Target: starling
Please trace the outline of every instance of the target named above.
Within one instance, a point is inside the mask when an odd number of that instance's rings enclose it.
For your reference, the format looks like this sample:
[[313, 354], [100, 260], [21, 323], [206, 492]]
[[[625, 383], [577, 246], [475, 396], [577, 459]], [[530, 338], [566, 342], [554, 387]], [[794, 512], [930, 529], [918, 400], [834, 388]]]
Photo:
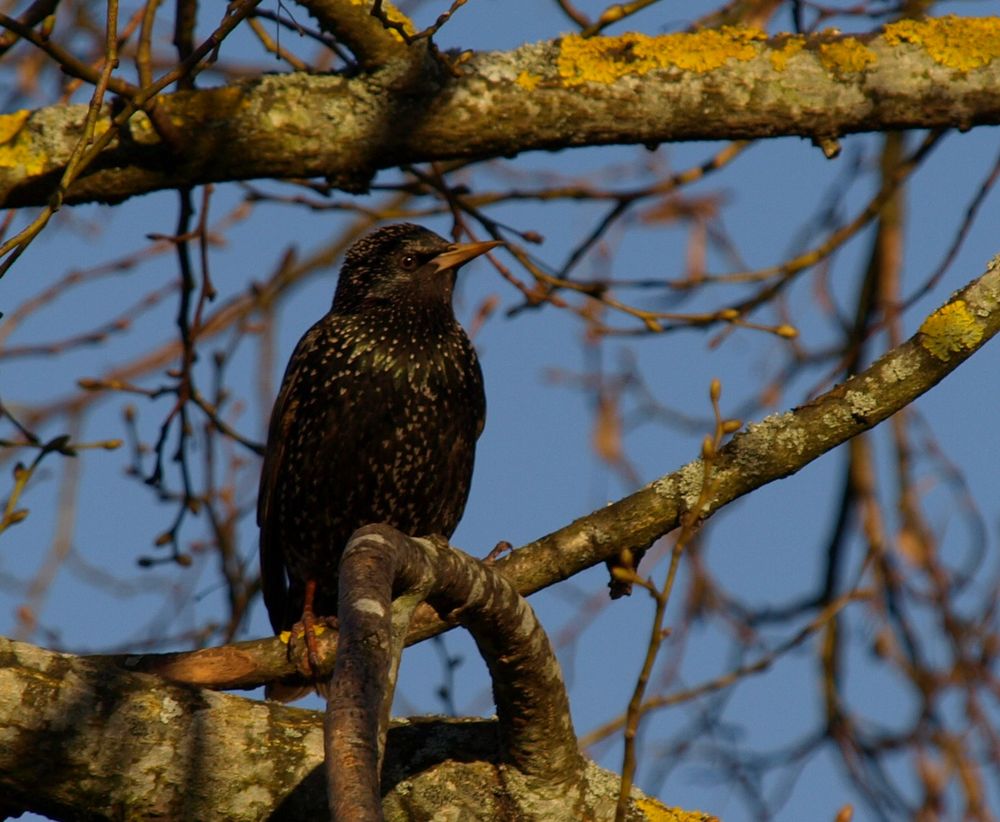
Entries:
[[[472, 345], [453, 314], [452, 297], [458, 267], [500, 243], [496, 242], [453, 244], [419, 225], [399, 224], [382, 227], [357, 242], [347, 251], [330, 311], [303, 336], [290, 359], [271, 418], [259, 492], [260, 561], [264, 601], [275, 633], [291, 629], [301, 619], [307, 645], [313, 650], [312, 624], [316, 616], [336, 615], [338, 564], [347, 540], [356, 529], [370, 523], [387, 523], [412, 536], [439, 534], [450, 538], [465, 507], [473, 469], [475, 444], [485, 421], [485, 399], [481, 370]], [[303, 691], [277, 685], [269, 689], [269, 696], [288, 699]]]

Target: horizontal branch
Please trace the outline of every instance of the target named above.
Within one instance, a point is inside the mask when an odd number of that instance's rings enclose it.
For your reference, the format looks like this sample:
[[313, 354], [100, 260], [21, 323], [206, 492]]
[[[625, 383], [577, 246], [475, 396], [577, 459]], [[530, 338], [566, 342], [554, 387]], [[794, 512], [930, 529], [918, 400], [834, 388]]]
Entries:
[[[61, 654], [0, 638], [0, 817], [32, 810], [54, 818], [99, 819], [145, 818], [215, 820], [294, 820], [326, 818], [321, 713], [166, 683], [159, 678], [126, 672], [113, 664]], [[511, 792], [524, 789], [516, 804], [531, 807], [530, 787], [506, 783], [498, 749], [496, 723], [488, 720], [444, 720], [428, 718], [409, 720], [390, 729], [383, 775], [383, 809], [388, 819], [470, 818], [511, 819]], [[588, 818], [606, 818], [617, 794], [618, 778], [588, 762], [583, 775], [588, 785]], [[635, 791], [637, 818], [674, 818], [687, 822], [707, 819], [702, 814], [671, 810]]]
[[[761, 31], [735, 28], [653, 37], [637, 34], [585, 39], [575, 36], [523, 46], [510, 52], [479, 53], [459, 65], [460, 77], [445, 77], [443, 72], [402, 70], [395, 64], [353, 77], [294, 74], [261, 77], [225, 87], [160, 96], [158, 112], [184, 140], [167, 147], [144, 113], [133, 115], [127, 130], [70, 189], [66, 202], [113, 202], [154, 190], [238, 179], [324, 177], [347, 191], [364, 190], [377, 170], [420, 161], [508, 156], [531, 150], [610, 144], [656, 144], [667, 141], [798, 136], [810, 137], [827, 146], [841, 134], [898, 128], [969, 127], [1000, 122], [1000, 19], [949, 18], [892, 23], [881, 34], [855, 37], [829, 35], [765, 37]], [[56, 106], [0, 116], [0, 207], [44, 205], [83, 130], [86, 106]], [[104, 111], [96, 133], [108, 127], [110, 111]]]
[[[5, 742], [0, 748], [0, 813], [30, 809], [58, 816], [86, 806], [91, 817], [109, 816], [127, 806], [138, 816], [157, 815], [178, 818], [260, 818], [271, 807], [278, 818], [308, 818], [324, 805], [314, 774], [323, 754], [317, 714], [220, 695], [124, 671], [115, 660], [81, 660], [0, 639], [0, 724]], [[712, 459], [712, 495], [700, 513], [705, 517], [747, 492], [797, 471], [816, 458], [884, 420], [928, 390], [1000, 332], [1000, 256], [985, 273], [924, 320], [918, 332], [865, 370], [808, 404], [747, 427]], [[639, 549], [674, 527], [685, 510], [699, 498], [705, 471], [697, 461], [505, 558], [496, 565], [524, 593], [537, 590], [608, 558], [623, 548]], [[461, 792], [447, 798], [450, 808], [478, 808], [488, 815], [508, 785], [498, 788], [496, 733], [481, 729], [448, 748], [413, 724], [389, 739], [383, 777], [383, 805], [432, 808], [442, 801], [441, 785], [461, 785]], [[223, 670], [241, 670], [244, 680], [253, 660], [234, 650]], [[410, 639], [443, 628], [428, 620]], [[260, 643], [276, 658], [281, 655], [279, 642]], [[426, 785], [414, 773], [434, 779]], [[482, 790], [469, 791], [473, 782], [481, 783]], [[139, 667], [150, 659], [126, 662]], [[589, 764], [585, 780], [595, 778]]]

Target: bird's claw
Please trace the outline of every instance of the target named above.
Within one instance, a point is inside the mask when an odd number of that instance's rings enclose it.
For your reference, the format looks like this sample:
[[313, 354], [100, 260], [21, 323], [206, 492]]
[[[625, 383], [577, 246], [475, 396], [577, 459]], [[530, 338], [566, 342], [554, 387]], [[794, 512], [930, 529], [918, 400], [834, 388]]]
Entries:
[[[322, 675], [322, 668], [317, 637], [327, 628], [337, 630], [339, 625], [337, 618], [333, 616], [317, 616], [309, 612], [303, 614], [302, 619], [294, 624], [289, 632], [288, 651], [289, 658], [297, 660], [296, 665], [306, 678], [314, 680], [320, 679]], [[304, 655], [298, 646], [300, 641], [304, 641], [305, 649]]]

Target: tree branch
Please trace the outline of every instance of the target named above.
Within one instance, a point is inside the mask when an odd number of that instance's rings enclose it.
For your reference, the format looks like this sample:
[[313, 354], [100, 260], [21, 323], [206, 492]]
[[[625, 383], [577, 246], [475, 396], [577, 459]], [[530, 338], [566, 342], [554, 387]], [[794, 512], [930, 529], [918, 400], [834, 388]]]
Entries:
[[[1000, 331], [1000, 254], [989, 262], [987, 270], [924, 320], [918, 332], [859, 373], [805, 405], [748, 425], [713, 457], [713, 496], [700, 512], [703, 520], [730, 502], [770, 482], [792, 475], [829, 451], [879, 424], [932, 388]], [[685, 510], [696, 501], [703, 482], [703, 462], [699, 459], [650, 483], [642, 489], [517, 550], [497, 562], [497, 568], [526, 595], [570, 577], [625, 549], [638, 553], [678, 525]]]
[[[524, 151], [619, 143], [652, 145], [666, 141], [805, 135], [828, 147], [842, 134], [899, 128], [966, 127], [1000, 121], [1000, 19], [951, 18], [891, 23], [882, 34], [857, 37], [825, 35], [783, 36], [768, 40], [757, 30], [736, 28], [652, 37], [636, 34], [585, 39], [575, 36], [524, 46], [509, 52], [481, 53], [461, 64], [462, 76], [442, 79], [439, 71], [380, 71], [351, 78], [294, 74], [261, 77], [238, 85], [161, 96], [160, 111], [186, 139], [183, 147], [166, 146], [143, 113], [134, 115], [129, 133], [114, 141], [69, 191], [65, 202], [118, 201], [144, 192], [227, 180], [319, 176], [348, 191], [363, 190], [379, 169], [429, 160], [510, 156]], [[82, 130], [86, 106], [57, 106], [0, 117], [0, 207], [45, 204]], [[111, 113], [106, 109], [97, 130], [108, 127]]]
[[[320, 29], [335, 35], [338, 40], [348, 47], [358, 60], [359, 67], [365, 70], [373, 70], [400, 61], [420, 60], [427, 50], [423, 47], [411, 48], [398, 31], [387, 27], [371, 13], [371, 4], [342, 0], [298, 0], [300, 4], [316, 19]], [[405, 32], [413, 33], [414, 29], [409, 19], [391, 4], [386, 2], [382, 11]]]

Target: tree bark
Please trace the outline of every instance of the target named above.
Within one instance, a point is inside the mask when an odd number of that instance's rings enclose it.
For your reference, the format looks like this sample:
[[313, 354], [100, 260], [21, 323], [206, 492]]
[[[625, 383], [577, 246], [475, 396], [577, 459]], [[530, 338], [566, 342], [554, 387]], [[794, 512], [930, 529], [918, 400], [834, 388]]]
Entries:
[[[214, 820], [295, 820], [323, 818], [326, 812], [321, 713], [166, 683], [150, 675], [127, 673], [114, 664], [60, 654], [0, 638], [0, 815], [34, 811], [59, 819], [133, 819], [146, 818]], [[390, 731], [383, 774], [383, 810], [389, 820], [427, 820], [440, 813], [451, 818], [513, 820], [532, 807], [531, 788], [502, 762], [495, 721], [425, 719], [399, 721]], [[608, 818], [617, 794], [619, 778], [588, 763], [584, 771], [589, 818]], [[691, 822], [710, 819], [709, 815], [671, 810], [635, 792], [631, 819], [674, 818]]]

